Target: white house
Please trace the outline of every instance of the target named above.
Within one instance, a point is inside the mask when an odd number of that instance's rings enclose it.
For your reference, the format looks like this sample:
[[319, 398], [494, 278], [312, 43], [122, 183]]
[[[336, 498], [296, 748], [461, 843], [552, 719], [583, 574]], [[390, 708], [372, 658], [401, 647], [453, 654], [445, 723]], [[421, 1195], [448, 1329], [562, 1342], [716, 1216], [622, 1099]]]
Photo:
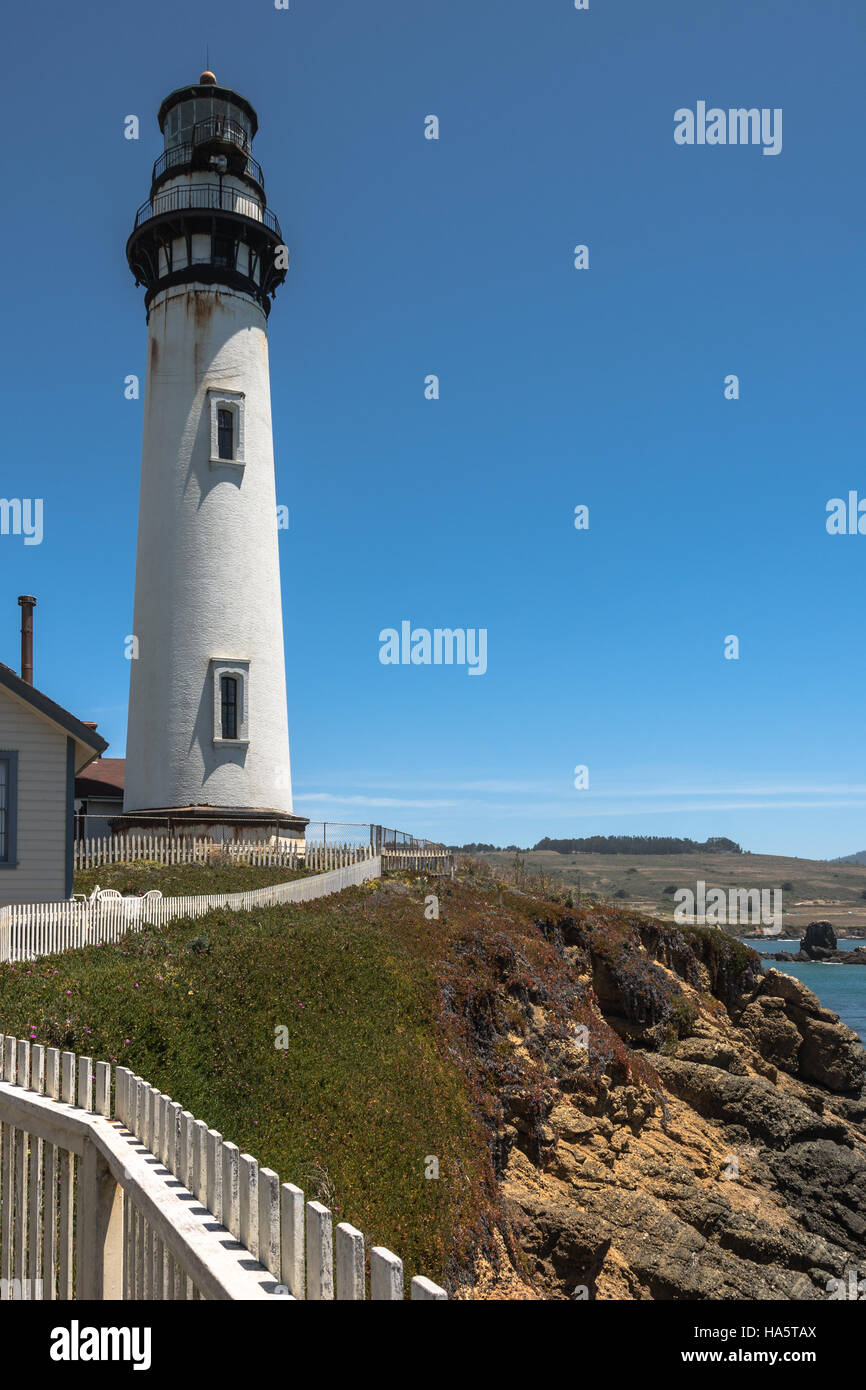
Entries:
[[0, 662], [0, 904], [62, 900], [71, 897], [73, 881], [74, 778], [109, 746], [105, 739]]

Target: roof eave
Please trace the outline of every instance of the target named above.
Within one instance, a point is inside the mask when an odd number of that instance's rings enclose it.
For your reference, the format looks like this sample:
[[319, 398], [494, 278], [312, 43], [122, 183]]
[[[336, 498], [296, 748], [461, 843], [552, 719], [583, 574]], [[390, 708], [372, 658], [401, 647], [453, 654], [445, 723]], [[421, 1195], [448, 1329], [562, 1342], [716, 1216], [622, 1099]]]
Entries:
[[24, 681], [9, 668], [0, 665], [0, 685], [48, 719], [63, 729], [86, 748], [92, 750], [93, 756], [82, 766], [86, 766], [109, 747], [108, 742], [85, 724], [33, 686]]

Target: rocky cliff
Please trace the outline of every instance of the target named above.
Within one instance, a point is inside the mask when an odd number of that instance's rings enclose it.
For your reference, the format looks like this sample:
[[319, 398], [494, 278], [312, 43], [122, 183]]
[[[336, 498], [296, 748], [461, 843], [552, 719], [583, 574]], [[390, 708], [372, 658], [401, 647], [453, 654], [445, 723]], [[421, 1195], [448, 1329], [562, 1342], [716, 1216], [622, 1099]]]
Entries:
[[474, 1076], [502, 1206], [491, 1240], [482, 1242], [466, 1297], [628, 1299], [826, 1300], [830, 1281], [866, 1268], [866, 1055], [856, 1036], [797, 981], [773, 969], [763, 973], [758, 955], [712, 927], [679, 928], [593, 904], [580, 911], [532, 900], [523, 892], [473, 883], [485, 893], [486, 908], [454, 944], [442, 980], [442, 1017], [463, 1067]]

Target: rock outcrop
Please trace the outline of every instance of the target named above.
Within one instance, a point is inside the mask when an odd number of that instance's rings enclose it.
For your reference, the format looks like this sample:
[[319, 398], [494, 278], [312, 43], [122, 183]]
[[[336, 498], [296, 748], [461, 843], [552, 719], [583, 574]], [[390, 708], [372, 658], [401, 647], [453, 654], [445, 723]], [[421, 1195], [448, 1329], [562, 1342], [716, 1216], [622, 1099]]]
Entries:
[[[763, 973], [758, 955], [714, 928], [671, 926], [592, 905], [582, 913], [563, 914], [514, 892], [502, 899], [461, 952], [474, 969], [444, 995], [465, 1065], [476, 1067], [502, 1200], [504, 1238], [498, 1260], [480, 1259], [474, 1296], [513, 1298], [812, 1300], [826, 1298], [830, 1281], [866, 1265], [866, 1053], [856, 1036], [801, 983], [773, 969]], [[522, 916], [534, 908], [547, 911], [532, 923]]]
[[[815, 996], [802, 982], [772, 968], [764, 976], [754, 1004], [765, 1008], [783, 1006], [786, 1025], [795, 1029], [800, 1038], [795, 1067], [785, 1067], [806, 1082], [811, 1082], [834, 1092], [858, 1094], [862, 1088], [866, 1069], [866, 1052], [856, 1035], [830, 1011], [822, 1008]], [[740, 1025], [747, 1027], [748, 1008], [739, 1019]], [[758, 1048], [766, 1056], [763, 1046]]]
[[827, 921], [816, 921], [808, 924], [805, 934], [801, 942], [801, 950], [814, 959], [820, 958], [822, 952], [834, 952], [837, 948], [837, 938], [831, 923]]
[[831, 923], [824, 921], [817, 921], [809, 924], [796, 953], [784, 952], [773, 953], [772, 958], [779, 961], [796, 962], [842, 963], [848, 965], [866, 965], [866, 947], [858, 947], [850, 951], [839, 950], [836, 936]]

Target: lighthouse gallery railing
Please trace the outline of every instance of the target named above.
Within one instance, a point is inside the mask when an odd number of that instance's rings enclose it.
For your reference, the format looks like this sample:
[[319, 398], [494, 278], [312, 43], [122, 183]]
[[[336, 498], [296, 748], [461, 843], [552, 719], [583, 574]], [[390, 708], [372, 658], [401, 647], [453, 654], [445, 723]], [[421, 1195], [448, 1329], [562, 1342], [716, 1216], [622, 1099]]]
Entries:
[[[185, 143], [173, 147], [162, 154], [154, 163], [152, 174], [152, 182], [156, 182], [166, 172], [175, 169], [179, 170], [192, 164], [193, 151], [197, 147], [190, 143]], [[246, 155], [243, 171], [237, 171], [237, 177], [242, 172], [264, 188], [264, 178], [261, 166], [252, 156]]]
[[277, 218], [273, 211], [265, 207], [250, 194], [234, 187], [215, 184], [192, 184], [173, 188], [159, 193], [141, 205], [136, 214], [134, 226], [136, 230], [143, 224], [157, 217], [179, 211], [194, 209], [221, 211], [243, 216], [264, 225], [282, 239], [282, 232]]

